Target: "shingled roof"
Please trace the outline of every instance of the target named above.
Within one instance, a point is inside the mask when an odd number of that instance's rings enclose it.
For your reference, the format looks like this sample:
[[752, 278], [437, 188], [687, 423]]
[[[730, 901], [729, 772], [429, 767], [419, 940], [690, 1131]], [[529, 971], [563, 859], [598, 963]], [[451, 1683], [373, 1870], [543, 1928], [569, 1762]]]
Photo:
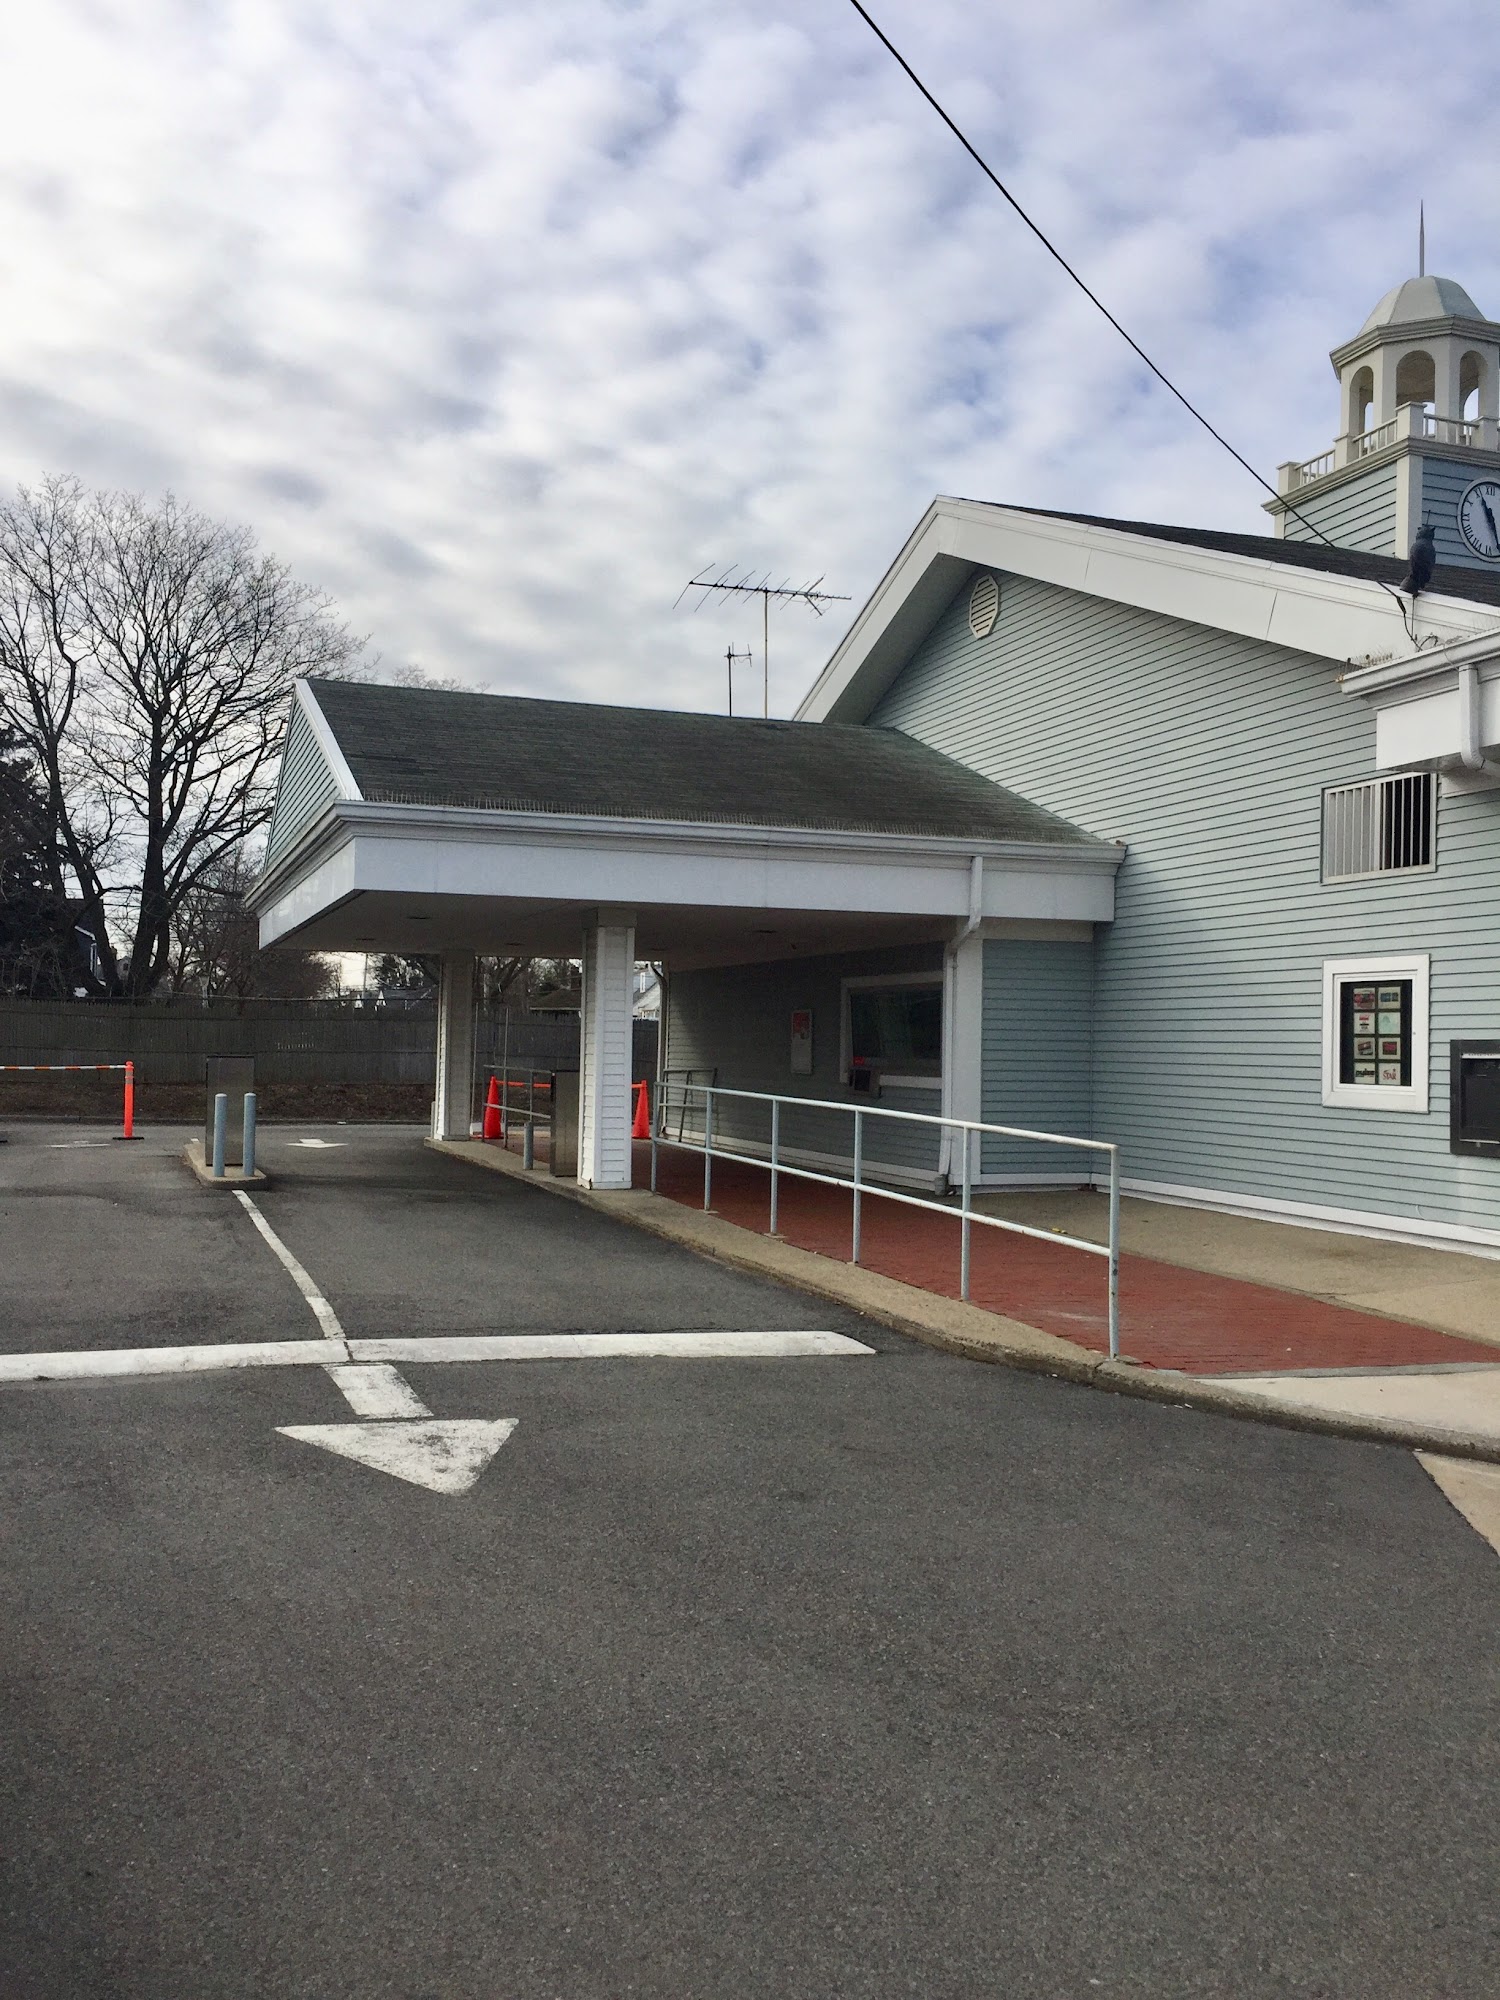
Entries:
[[[1003, 511], [1072, 522], [1225, 553], [1255, 558], [1286, 566], [1397, 586], [1407, 573], [1408, 563], [1402, 559], [1307, 541], [1226, 532], [1017, 506], [1004, 506]], [[1500, 606], [1500, 578], [1465, 566], [1440, 564], [1434, 569], [1429, 592], [1489, 606]]]
[[853, 725], [801, 723], [314, 679], [308, 684], [366, 801], [649, 820], [917, 835], [1099, 846], [1092, 836], [896, 730]]

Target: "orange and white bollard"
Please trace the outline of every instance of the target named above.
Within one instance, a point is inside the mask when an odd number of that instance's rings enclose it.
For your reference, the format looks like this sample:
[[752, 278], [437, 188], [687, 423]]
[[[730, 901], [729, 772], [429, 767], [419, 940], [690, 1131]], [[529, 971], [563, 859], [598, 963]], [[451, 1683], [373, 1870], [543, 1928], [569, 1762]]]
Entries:
[[117, 1137], [121, 1140], [128, 1141], [136, 1140], [137, 1136], [134, 1131], [134, 1061], [127, 1061], [124, 1065], [123, 1130]]

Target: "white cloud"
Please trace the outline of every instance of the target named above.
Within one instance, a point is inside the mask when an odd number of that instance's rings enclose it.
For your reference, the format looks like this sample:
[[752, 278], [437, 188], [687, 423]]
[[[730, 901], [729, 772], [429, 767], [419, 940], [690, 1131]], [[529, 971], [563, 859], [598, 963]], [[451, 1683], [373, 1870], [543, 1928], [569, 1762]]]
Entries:
[[[548, 0], [548, 4], [297, 0], [58, 2], [11, 27], [0, 154], [0, 439], [9, 471], [160, 490], [253, 525], [265, 544], [329, 591], [387, 658], [504, 689], [688, 706], [718, 704], [725, 644], [759, 641], [744, 607], [671, 612], [685, 576], [717, 557], [865, 594], [934, 491], [1257, 529], [1257, 490], [1143, 373], [988, 186], [842, 0]], [[1161, 362], [1263, 469], [1332, 436], [1336, 405], [1324, 355], [1414, 263], [1416, 202], [1429, 203], [1431, 261], [1500, 313], [1496, 190], [1462, 164], [1494, 156], [1500, 23], [1462, 3], [1054, 0], [1046, 7], [881, 0], [880, 18], [1038, 218]], [[832, 645], [838, 623], [789, 609], [773, 626], [774, 702], [790, 708]]]

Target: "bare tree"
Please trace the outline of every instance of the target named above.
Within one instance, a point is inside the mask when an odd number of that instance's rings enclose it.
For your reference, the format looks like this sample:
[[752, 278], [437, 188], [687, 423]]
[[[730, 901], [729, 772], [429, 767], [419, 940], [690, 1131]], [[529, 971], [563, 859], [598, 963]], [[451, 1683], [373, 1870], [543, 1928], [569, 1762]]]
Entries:
[[336, 984], [336, 969], [331, 959], [294, 946], [261, 950], [257, 920], [244, 901], [256, 872], [243, 853], [234, 853], [204, 872], [183, 895], [174, 914], [171, 980], [174, 990], [217, 998], [268, 997], [310, 999], [328, 996]]
[[347, 675], [358, 668], [362, 646], [332, 615], [329, 601], [258, 550], [249, 531], [210, 520], [167, 497], [155, 506], [133, 495], [87, 493], [76, 480], [56, 479], [0, 505], [0, 721], [9, 721], [39, 770], [54, 836], [54, 887], [72, 898], [99, 941], [99, 990], [143, 996], [170, 970], [174, 919], [185, 898], [269, 819], [287, 692], [299, 674]]

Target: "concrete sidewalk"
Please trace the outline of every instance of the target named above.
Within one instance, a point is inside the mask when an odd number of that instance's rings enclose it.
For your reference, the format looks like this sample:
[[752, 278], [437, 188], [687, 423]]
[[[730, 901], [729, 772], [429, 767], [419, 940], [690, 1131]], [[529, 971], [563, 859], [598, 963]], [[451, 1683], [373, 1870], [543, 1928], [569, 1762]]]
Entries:
[[[1352, 1322], [1363, 1341], [1370, 1327], [1396, 1344], [1426, 1343], [1460, 1358], [1433, 1366], [1298, 1374], [1296, 1394], [1282, 1393], [1279, 1374], [1209, 1375], [1131, 1360], [1109, 1361], [1089, 1325], [1080, 1339], [1048, 1330], [1046, 1305], [1025, 1320], [924, 1286], [789, 1240], [797, 1219], [783, 1207], [783, 1234], [775, 1238], [733, 1215], [736, 1191], [725, 1170], [715, 1168], [715, 1212], [701, 1211], [701, 1168], [696, 1204], [683, 1185], [675, 1193], [583, 1191], [572, 1181], [524, 1171], [518, 1158], [497, 1145], [474, 1142], [428, 1142], [448, 1154], [601, 1211], [708, 1256], [853, 1307], [935, 1347], [1130, 1395], [1331, 1434], [1393, 1442], [1442, 1454], [1500, 1462], [1500, 1351], [1427, 1328], [1231, 1279], [1195, 1274], [1188, 1294], [1196, 1322], [1217, 1296], [1230, 1302], [1230, 1316], [1242, 1320], [1246, 1305], [1281, 1300], [1320, 1321], [1327, 1339]], [[1391, 1399], [1374, 1408], [1356, 1392], [1355, 1373], [1393, 1385]], [[1099, 1259], [1039, 1243], [1041, 1255], [1088, 1265], [1091, 1285], [1099, 1287]], [[888, 1212], [952, 1234], [948, 1219], [887, 1205]], [[1028, 1243], [996, 1231], [976, 1231], [976, 1236], [1005, 1244]], [[1463, 1384], [1431, 1398], [1429, 1387], [1434, 1380]], [[742, 1202], [756, 1200], [748, 1186], [738, 1192]], [[1157, 1274], [1170, 1268], [1136, 1259]]]
[[[1421, 1247], [1127, 1197], [1121, 1201], [1121, 1244], [1125, 1252], [1205, 1273], [1264, 1285], [1491, 1344], [1500, 1344], [1500, 1258]], [[1082, 1189], [980, 1195], [974, 1206], [986, 1212], [1102, 1243], [1107, 1239], [1107, 1203], [1102, 1194]]]

